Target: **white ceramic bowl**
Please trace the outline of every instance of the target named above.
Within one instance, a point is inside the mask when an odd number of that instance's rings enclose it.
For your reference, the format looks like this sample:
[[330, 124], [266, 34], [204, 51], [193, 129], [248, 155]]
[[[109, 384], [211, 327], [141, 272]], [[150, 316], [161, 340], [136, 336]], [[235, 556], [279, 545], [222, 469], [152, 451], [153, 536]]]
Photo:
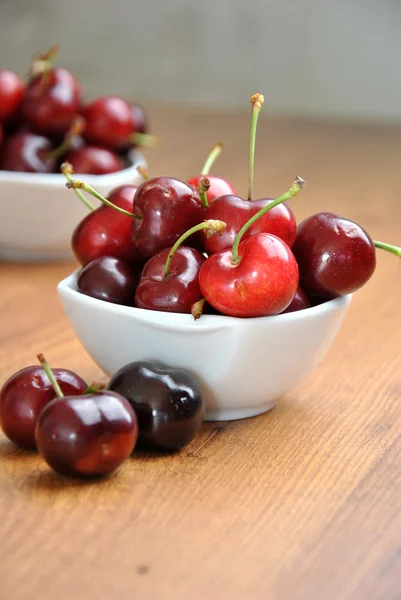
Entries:
[[282, 395], [288, 392], [309, 375], [322, 360], [337, 333], [351, 300], [351, 296], [345, 296], [306, 310], [270, 317], [244, 319], [215, 315], [204, 315], [196, 322], [191, 315], [152, 311], [116, 305], [92, 298], [78, 292], [76, 288], [77, 271], [59, 283], [58, 292], [64, 309], [77, 336], [90, 356], [109, 377], [124, 365], [136, 360], [156, 360], [170, 366], [182, 368], [192, 374], [201, 385], [206, 401], [206, 420], [233, 420], [257, 415], [271, 409]]
[[[71, 243], [71, 235], [75, 227], [88, 211], [72, 191], [65, 187], [66, 180], [62, 174], [45, 174], [10, 172], [0, 170], [0, 260], [38, 262], [63, 260], [72, 258]], [[146, 166], [146, 160], [137, 150], [130, 155], [132, 166], [115, 173], [100, 176], [90, 175], [76, 175], [77, 179], [82, 179], [104, 195], [117, 186], [128, 184], [140, 184], [143, 180], [136, 168], [140, 165]], [[98, 202], [94, 199], [93, 203], [97, 206]]]

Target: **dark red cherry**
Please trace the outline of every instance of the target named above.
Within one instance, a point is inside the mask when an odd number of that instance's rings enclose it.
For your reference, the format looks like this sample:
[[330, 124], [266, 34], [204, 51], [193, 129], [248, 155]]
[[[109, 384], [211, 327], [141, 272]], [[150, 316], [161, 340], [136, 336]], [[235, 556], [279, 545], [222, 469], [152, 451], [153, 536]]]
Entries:
[[290, 304], [281, 314], [302, 310], [310, 307], [311, 303], [307, 295], [303, 289], [299, 285], [293, 299]]
[[78, 275], [77, 284], [77, 289], [82, 293], [95, 298], [108, 302], [124, 305], [134, 305], [134, 300], [135, 292], [138, 282], [138, 275], [130, 265], [122, 259], [108, 256], [104, 256], [94, 260], [83, 267]]
[[[131, 263], [142, 262], [133, 240], [132, 223], [133, 218], [120, 213], [105, 205], [103, 205], [87, 215], [78, 225], [72, 234], [72, 249], [78, 261], [84, 265], [101, 256], [112, 256], [124, 259]], [[108, 194], [108, 198], [112, 203], [129, 212], [133, 212], [133, 202], [136, 186], [126, 185], [114, 189]]]
[[24, 172], [43, 173], [51, 173], [56, 171], [57, 163], [51, 154], [53, 146], [49, 139], [41, 135], [27, 131], [20, 131], [7, 138], [4, 142], [0, 162], [0, 168], [4, 170]]
[[80, 88], [76, 80], [70, 72], [64, 69], [56, 67], [44, 74], [33, 77], [26, 89], [21, 106], [21, 119], [42, 134], [52, 135], [65, 133], [70, 128], [78, 113], [80, 102]]
[[140, 107], [134, 107], [123, 99], [116, 96], [103, 96], [92, 101], [81, 108], [81, 113], [84, 118], [86, 123], [84, 133], [85, 139], [90, 143], [108, 147], [117, 150], [125, 150], [128, 146], [132, 145], [131, 140], [132, 136], [136, 133], [141, 133], [146, 126], [144, 118], [144, 114]]
[[[209, 204], [218, 197], [226, 195], [231, 195], [235, 194], [235, 191], [231, 184], [226, 180], [224, 178], [208, 174], [207, 177], [210, 183], [210, 186], [206, 194], [208, 204]], [[194, 177], [188, 180], [188, 183], [198, 189], [201, 180], [203, 176]]]
[[366, 283], [373, 274], [376, 264], [375, 246], [373, 241], [364, 229], [354, 222], [329, 212], [316, 214], [306, 219], [298, 226], [297, 237], [293, 249], [299, 266], [300, 276], [300, 284], [308, 294], [322, 298], [328, 299], [354, 292]]
[[0, 124], [13, 119], [17, 113], [24, 95], [25, 85], [24, 81], [15, 72], [5, 69], [0, 69]]
[[116, 153], [106, 148], [103, 148], [99, 146], [86, 146], [70, 151], [65, 158], [65, 161], [69, 162], [73, 168], [75, 174], [86, 174], [103, 175], [119, 171], [125, 168], [124, 162], [122, 160]]
[[203, 422], [205, 405], [199, 385], [190, 375], [181, 369], [164, 367], [145, 361], [137, 361], [129, 364], [121, 368], [111, 379], [108, 385], [108, 389], [112, 390], [127, 398], [137, 415], [139, 429], [138, 446], [145, 447], [161, 451], [176, 451], [181, 449], [192, 441], [199, 431]]
[[3, 140], [4, 135], [3, 130], [3, 128], [1, 124], [0, 125], [0, 148], [1, 148]]
[[[217, 198], [211, 202], [205, 212], [205, 219], [218, 219], [226, 222], [226, 229], [221, 236], [213, 236], [208, 238], [202, 234], [204, 248], [209, 255], [232, 247], [235, 237], [246, 222], [262, 208], [272, 203], [274, 199], [245, 200], [233, 195], [228, 195]], [[296, 220], [290, 208], [285, 204], [280, 204], [258, 219], [246, 232], [243, 239], [257, 233], [270, 233], [281, 239], [291, 248], [295, 240], [296, 234]]]
[[[50, 380], [41, 366], [29, 366], [12, 375], [4, 384], [0, 392], [0, 420], [2, 429], [5, 435], [16, 444], [24, 448], [36, 448], [34, 432], [37, 419], [43, 408], [56, 397]], [[56, 379], [64, 394], [83, 394], [88, 386], [83, 379], [71, 371], [64, 369], [52, 369]]]
[[[201, 203], [199, 192], [187, 183], [171, 177], [156, 177], [147, 180], [139, 186], [135, 194], [133, 212], [138, 218], [133, 219], [133, 228], [135, 244], [143, 258], [148, 259], [163, 249], [172, 246], [183, 233], [204, 219], [204, 210]], [[195, 234], [187, 241], [190, 246], [198, 244], [199, 238]]]
[[135, 307], [160, 311], [184, 313], [191, 313], [192, 305], [201, 299], [202, 295], [199, 285], [199, 270], [206, 258], [196, 249], [184, 246], [180, 246], [175, 252], [170, 263], [168, 275], [164, 274], [165, 265], [171, 248], [164, 249], [150, 259], [144, 266], [135, 296]]
[[110, 391], [106, 391], [82, 396], [66, 396], [55, 400], [48, 404], [41, 413], [37, 422], [35, 434], [36, 444], [39, 452], [52, 469], [63, 475], [78, 477], [95, 477], [107, 475], [118, 468], [131, 454], [135, 446], [138, 433], [137, 419], [134, 411], [127, 400], [118, 394]]

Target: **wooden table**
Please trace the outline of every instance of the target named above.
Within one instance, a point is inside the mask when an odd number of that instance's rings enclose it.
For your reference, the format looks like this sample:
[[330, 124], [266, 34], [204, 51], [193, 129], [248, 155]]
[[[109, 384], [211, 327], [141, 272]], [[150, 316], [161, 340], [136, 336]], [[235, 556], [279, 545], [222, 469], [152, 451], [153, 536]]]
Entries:
[[[65, 480], [52, 473], [37, 455], [18, 450], [2, 436], [0, 440], [0, 598], [11, 600], [37, 599], [50, 600], [133, 598], [144, 600], [215, 599], [330, 600], [390, 600], [401, 599], [401, 495], [400, 452], [401, 399], [400, 328], [401, 262], [389, 254], [378, 253], [378, 267], [371, 281], [357, 293], [340, 332], [323, 365], [309, 379], [278, 402], [278, 407], [263, 416], [243, 421], [205, 425], [197, 441], [178, 455], [133, 458], [114, 477], [91, 484]], [[296, 173], [308, 180], [305, 192], [292, 203], [298, 219], [321, 210], [335, 211], [358, 221], [377, 239], [401, 244], [401, 202], [400, 190], [401, 128], [266, 118], [266, 110], [258, 133], [255, 184], [256, 195], [276, 195], [286, 190]], [[99, 378], [100, 372], [79, 345], [58, 302], [54, 285], [75, 267], [72, 263], [40, 266], [2, 264], [0, 268], [1, 328], [0, 368], [2, 381], [18, 369], [35, 362], [36, 352], [43, 351], [52, 364], [78, 370], [86, 379]], [[182, 178], [197, 173], [211, 144], [222, 139], [227, 143], [216, 169], [245, 193], [249, 112], [219, 114], [154, 108], [150, 111], [155, 131], [165, 140], [159, 147], [147, 150], [151, 174], [171, 174]]]

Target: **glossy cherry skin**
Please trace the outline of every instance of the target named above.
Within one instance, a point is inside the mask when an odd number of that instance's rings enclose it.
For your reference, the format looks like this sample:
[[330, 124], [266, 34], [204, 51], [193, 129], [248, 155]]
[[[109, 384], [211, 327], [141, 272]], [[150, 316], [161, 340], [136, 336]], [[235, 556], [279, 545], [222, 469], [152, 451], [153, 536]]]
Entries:
[[25, 88], [25, 83], [17, 74], [12, 71], [4, 69], [0, 69], [0, 123], [3, 123], [14, 118], [17, 113], [23, 97]]
[[75, 174], [86, 174], [103, 175], [123, 170], [125, 167], [124, 163], [120, 157], [114, 152], [108, 149], [97, 146], [91, 146], [87, 145], [70, 152], [65, 156], [65, 161], [68, 162], [72, 165]]
[[[272, 199], [263, 199], [248, 201], [232, 195], [227, 195], [218, 198], [211, 202], [206, 210], [205, 219], [218, 219], [226, 222], [226, 228], [222, 235], [207, 237], [202, 234], [203, 245], [209, 255], [232, 247], [235, 238], [242, 227], [254, 214], [273, 201]], [[270, 233], [282, 239], [291, 248], [296, 238], [296, 223], [294, 215], [288, 206], [284, 203], [275, 207], [266, 213], [253, 224], [244, 235], [243, 239], [257, 233]]]
[[[71, 244], [75, 256], [80, 263], [84, 265], [101, 256], [112, 256], [124, 259], [132, 263], [143, 262], [133, 240], [132, 225], [132, 217], [120, 213], [106, 205], [102, 206], [89, 213], [77, 226], [73, 232]], [[133, 202], [136, 186], [126, 185], [114, 189], [109, 193], [108, 198], [112, 203], [130, 212], [133, 212]]]
[[128, 401], [117, 393], [107, 391], [79, 396], [67, 396], [55, 400], [48, 404], [40, 414], [35, 431], [36, 444], [39, 452], [52, 469], [65, 476], [82, 477], [97, 477], [106, 475], [117, 469], [132, 453], [136, 443], [138, 432], [137, 418]]
[[[224, 178], [212, 175], [208, 175], [206, 176], [210, 183], [210, 186], [207, 192], [207, 201], [209, 204], [218, 197], [226, 195], [232, 195], [236, 193], [234, 189], [230, 183], [226, 180]], [[187, 181], [197, 189], [203, 176], [198, 176], [192, 178]]]
[[293, 299], [290, 304], [282, 313], [286, 313], [293, 312], [305, 309], [311, 307], [311, 303], [307, 295], [303, 289], [299, 285]]
[[45, 74], [33, 77], [26, 89], [20, 111], [22, 121], [28, 124], [41, 133], [46, 135], [63, 134], [70, 128], [78, 113], [81, 93], [80, 88], [76, 80], [70, 72], [64, 69], [56, 67]]
[[138, 276], [129, 263], [122, 259], [108, 256], [104, 256], [94, 260], [83, 267], [78, 275], [77, 284], [77, 289], [84, 294], [104, 301], [122, 305], [134, 305], [135, 292], [138, 282]]
[[[20, 447], [31, 449], [36, 448], [34, 433], [38, 417], [44, 407], [56, 397], [56, 395], [50, 382], [42, 367], [38, 366], [29, 366], [12, 375], [4, 384], [0, 393], [0, 421], [4, 434], [12, 441]], [[83, 394], [88, 386], [83, 379], [71, 371], [64, 369], [51, 369], [64, 394]]]
[[181, 369], [162, 367], [151, 362], [139, 361], [128, 364], [117, 371], [108, 384], [108, 389], [113, 390], [127, 398], [137, 415], [139, 428], [138, 447], [144, 447], [167, 452], [180, 450], [192, 441], [199, 431], [204, 420], [205, 403], [199, 386], [191, 376]]
[[[134, 196], [134, 213], [140, 219], [133, 219], [133, 228], [135, 244], [139, 252], [144, 259], [148, 259], [167, 247], [173, 246], [177, 239], [190, 228], [204, 220], [204, 210], [202, 206], [199, 193], [187, 183], [171, 177], [155, 177], [146, 181], [139, 186]], [[194, 245], [199, 244], [199, 238], [196, 234], [187, 239], [187, 245]]]
[[103, 96], [92, 101], [81, 108], [81, 113], [85, 120], [85, 127], [83, 135], [88, 142], [108, 147], [117, 150], [124, 150], [131, 145], [130, 139], [134, 133], [141, 132], [146, 126], [144, 122], [144, 113], [138, 106], [137, 109], [123, 99], [117, 96]]
[[51, 173], [56, 171], [57, 163], [55, 159], [50, 156], [53, 146], [49, 139], [43, 136], [27, 131], [20, 131], [9, 137], [5, 140], [2, 149], [0, 164], [0, 169], [11, 171], [39, 173]]
[[164, 266], [171, 248], [164, 249], [150, 259], [143, 268], [135, 296], [135, 307], [160, 311], [184, 313], [191, 313], [192, 305], [202, 298], [199, 283], [199, 271], [206, 258], [194, 248], [183, 246], [179, 246], [171, 260], [168, 276], [164, 277]]
[[202, 293], [209, 304], [223, 314], [235, 317], [257, 317], [277, 314], [285, 310], [292, 300], [297, 290], [299, 277], [297, 264], [291, 249], [279, 238], [273, 235], [260, 233], [253, 235], [240, 243], [238, 251], [241, 261], [233, 266], [231, 249], [214, 254], [207, 259], [202, 266], [199, 275], [199, 280]]
[[373, 274], [376, 264], [375, 246], [372, 240], [365, 230], [354, 222], [343, 218], [335, 214], [326, 212], [314, 215], [304, 220], [298, 227], [297, 236], [293, 250], [298, 262], [300, 274], [300, 284], [308, 294], [322, 298], [328, 299], [354, 292], [366, 283]]

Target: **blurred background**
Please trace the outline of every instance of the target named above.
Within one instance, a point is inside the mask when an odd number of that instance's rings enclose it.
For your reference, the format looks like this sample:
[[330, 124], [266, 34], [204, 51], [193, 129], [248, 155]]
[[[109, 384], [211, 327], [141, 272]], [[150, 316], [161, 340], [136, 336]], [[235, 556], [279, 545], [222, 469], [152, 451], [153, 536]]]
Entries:
[[44, 51], [55, 42], [61, 46], [59, 64], [70, 69], [78, 76], [88, 97], [106, 93], [120, 94], [144, 103], [186, 105], [198, 108], [246, 108], [249, 95], [255, 91], [263, 91], [270, 114], [314, 116], [376, 122], [401, 122], [401, 2], [397, 0], [214, 0], [115, 0], [0, 0], [0, 65], [25, 73], [32, 53]]

